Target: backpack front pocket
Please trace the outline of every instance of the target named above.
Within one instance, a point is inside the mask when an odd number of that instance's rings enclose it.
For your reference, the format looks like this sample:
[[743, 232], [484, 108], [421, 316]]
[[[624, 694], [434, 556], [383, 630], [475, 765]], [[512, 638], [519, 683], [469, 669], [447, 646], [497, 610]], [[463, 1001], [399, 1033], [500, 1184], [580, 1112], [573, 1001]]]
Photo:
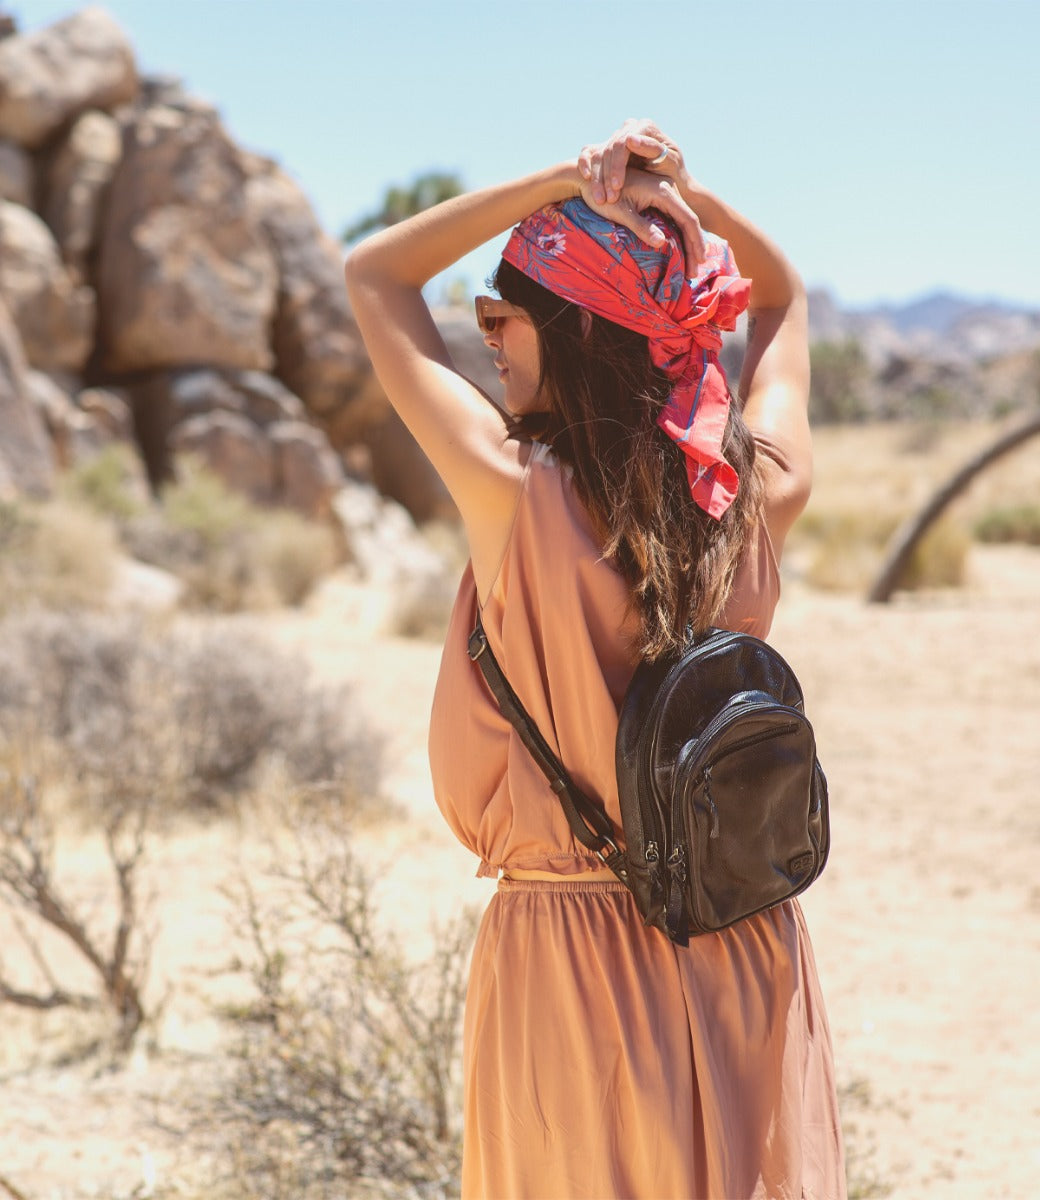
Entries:
[[692, 931], [717, 930], [796, 894], [816, 876], [821, 849], [809, 830], [812, 823], [815, 740], [811, 726], [799, 711], [783, 705], [763, 703], [739, 706], [726, 710], [704, 735], [684, 749], [676, 764], [674, 830], [684, 840], [688, 862], [687, 915]]

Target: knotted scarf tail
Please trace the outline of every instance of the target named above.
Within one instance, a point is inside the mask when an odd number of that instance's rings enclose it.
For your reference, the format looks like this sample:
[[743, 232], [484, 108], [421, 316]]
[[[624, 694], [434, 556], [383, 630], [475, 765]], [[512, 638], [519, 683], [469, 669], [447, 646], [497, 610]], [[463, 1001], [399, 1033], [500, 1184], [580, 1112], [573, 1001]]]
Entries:
[[685, 455], [690, 490], [695, 503], [715, 519], [721, 518], [736, 497], [739, 483], [736, 471], [724, 458], [722, 449], [728, 424], [730, 399], [725, 377], [712, 352], [702, 351], [703, 359], [698, 368], [675, 386], [657, 421], [658, 426], [676, 443]]

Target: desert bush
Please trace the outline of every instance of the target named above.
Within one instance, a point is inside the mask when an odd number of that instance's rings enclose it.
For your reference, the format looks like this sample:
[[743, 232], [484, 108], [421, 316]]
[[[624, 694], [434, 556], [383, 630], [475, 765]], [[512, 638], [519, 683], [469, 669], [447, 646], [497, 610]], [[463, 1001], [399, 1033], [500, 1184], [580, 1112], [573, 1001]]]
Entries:
[[141, 560], [178, 574], [186, 585], [186, 602], [190, 607], [225, 612], [300, 603], [316, 583], [337, 561], [336, 541], [332, 530], [286, 510], [261, 509], [231, 490], [215, 475], [191, 463], [184, 466], [180, 480], [164, 488], [160, 505], [125, 522], [121, 534], [128, 551]]
[[1040, 544], [1040, 504], [1021, 504], [1014, 506], [999, 506], [988, 509], [978, 517], [973, 527], [974, 536], [984, 543], [1018, 543], [1035, 546]]
[[[142, 995], [152, 940], [142, 921], [139, 886], [148, 810], [123, 791], [116, 803], [108, 803], [102, 827], [112, 880], [101, 905], [96, 890], [88, 902], [71, 897], [56, 862], [57, 822], [54, 792], [91, 786], [56, 753], [38, 740], [29, 746], [0, 743], [0, 904], [6, 908], [25, 950], [19, 971], [0, 961], [0, 1002], [38, 1010], [103, 1008], [116, 1018], [115, 1050], [126, 1052], [145, 1018]], [[48, 955], [46, 933], [55, 934], [67, 950], [73, 950], [73, 966], [66, 957], [60, 966]], [[85, 992], [76, 983], [84, 976], [94, 984]], [[98, 910], [112, 914], [107, 932]]]
[[855, 339], [832, 342], [816, 342], [810, 347], [811, 372], [810, 415], [815, 423], [855, 422], [865, 420], [869, 415], [867, 392], [870, 376], [870, 368], [861, 344]]
[[264, 515], [257, 524], [249, 552], [260, 576], [268, 581], [273, 594], [280, 603], [295, 606], [304, 600], [317, 582], [336, 565], [337, 555], [334, 535], [328, 527], [309, 522], [286, 510], [277, 510]]
[[122, 616], [95, 614], [68, 615], [40, 613], [11, 617], [0, 624], [0, 720], [9, 731], [46, 736], [60, 743], [70, 762], [108, 782], [109, 793], [116, 797], [132, 784], [161, 808], [191, 805], [217, 808], [274, 776], [288, 786], [319, 781], [333, 784], [343, 804], [356, 805], [376, 790], [381, 744], [351, 717], [350, 696], [342, 689], [312, 687], [305, 666], [296, 658], [229, 624], [160, 627]]
[[134, 451], [126, 444], [112, 443], [96, 455], [73, 467], [62, 480], [63, 492], [74, 502], [84, 502], [98, 513], [121, 521], [135, 516], [146, 507], [146, 497], [141, 494], [141, 473]]
[[253, 1001], [227, 1014], [237, 1025], [236, 1068], [227, 1090], [216, 1100], [216, 1128], [230, 1147], [231, 1169], [243, 1194], [258, 1200], [323, 1200], [345, 1196], [441, 1198], [458, 1194], [460, 1162], [460, 1027], [474, 919], [468, 912], [436, 936], [432, 954], [421, 962], [408, 961], [395, 938], [380, 926], [375, 909], [372, 881], [354, 859], [349, 830], [319, 820], [304, 828], [297, 824], [291, 866], [282, 850], [259, 887], [243, 877], [238, 906], [248, 931]]
[[405, 580], [395, 589], [391, 601], [386, 625], [388, 632], [398, 636], [441, 642], [445, 637], [458, 587], [458, 580], [446, 574], [438, 576]]
[[[861, 591], [867, 586], [879, 568], [885, 548], [900, 522], [897, 516], [863, 508], [859, 509], [807, 512], [797, 525], [798, 537], [811, 546], [806, 577], [810, 585], [824, 590]], [[917, 590], [932, 587], [960, 586], [964, 582], [970, 539], [963, 526], [952, 520], [944, 520], [933, 527], [916, 549], [900, 585], [900, 589]]]
[[458, 583], [469, 554], [464, 530], [459, 522], [433, 521], [421, 526], [422, 538], [434, 552], [441, 565], [439, 570], [404, 579], [394, 591], [390, 604], [387, 625], [388, 631], [399, 636], [441, 642], [445, 636], [458, 589]]
[[863, 1132], [859, 1117], [877, 1105], [868, 1081], [864, 1078], [856, 1078], [838, 1088], [838, 1095], [846, 1154], [846, 1175], [849, 1200], [884, 1200], [894, 1192], [894, 1185], [880, 1175], [875, 1164], [877, 1149], [875, 1140]]
[[107, 598], [114, 572], [118, 548], [115, 531], [109, 522], [89, 511], [64, 501], [57, 500], [40, 504], [7, 504], [0, 506], [0, 614], [31, 606], [60, 609], [101, 606]]
[[916, 548], [899, 582], [899, 589], [909, 591], [940, 587], [958, 587], [964, 584], [971, 538], [964, 526], [947, 517], [934, 524]]

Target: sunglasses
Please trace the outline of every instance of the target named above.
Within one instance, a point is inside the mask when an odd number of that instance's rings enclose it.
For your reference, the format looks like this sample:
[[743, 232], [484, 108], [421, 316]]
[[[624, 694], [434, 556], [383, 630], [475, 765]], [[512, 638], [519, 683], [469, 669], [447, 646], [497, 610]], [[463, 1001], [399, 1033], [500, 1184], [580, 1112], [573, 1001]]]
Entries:
[[475, 299], [476, 318], [478, 327], [482, 333], [489, 334], [494, 333], [504, 319], [511, 316], [530, 321], [530, 319], [524, 310], [501, 299], [479, 294]]

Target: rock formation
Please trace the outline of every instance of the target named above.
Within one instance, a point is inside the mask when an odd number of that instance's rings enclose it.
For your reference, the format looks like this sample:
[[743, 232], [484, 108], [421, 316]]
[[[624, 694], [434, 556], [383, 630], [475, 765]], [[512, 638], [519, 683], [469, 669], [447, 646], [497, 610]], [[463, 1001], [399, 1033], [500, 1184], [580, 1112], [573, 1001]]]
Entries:
[[265, 503], [288, 505], [315, 517], [329, 516], [350, 467], [382, 480], [389, 493], [413, 496], [412, 514], [445, 515], [452, 507], [428, 463], [400, 425], [388, 421], [388, 403], [375, 382], [346, 300], [340, 247], [323, 232], [302, 190], [276, 163], [236, 146], [211, 106], [192, 97], [171, 77], [139, 77], [130, 41], [103, 8], [87, 8], [45, 29], [21, 35], [8, 19], [0, 32], [0, 493], [46, 493], [56, 468], [74, 465], [115, 439], [136, 442], [154, 486], [175, 475], [178, 454], [195, 453], [232, 486]]

